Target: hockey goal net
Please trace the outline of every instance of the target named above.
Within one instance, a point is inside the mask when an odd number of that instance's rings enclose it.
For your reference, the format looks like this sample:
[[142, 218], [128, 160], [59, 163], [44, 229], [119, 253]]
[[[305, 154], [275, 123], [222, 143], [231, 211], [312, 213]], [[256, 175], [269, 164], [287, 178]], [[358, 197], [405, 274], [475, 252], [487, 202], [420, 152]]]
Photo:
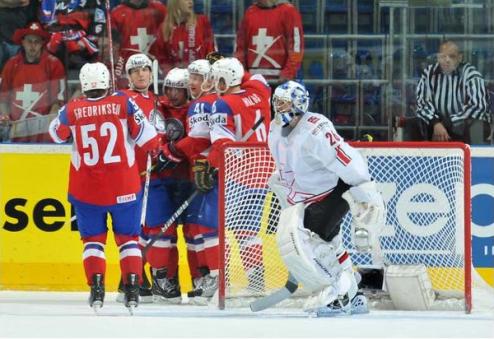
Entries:
[[[381, 260], [387, 265], [399, 265], [424, 264], [435, 291], [446, 298], [460, 298], [468, 313], [471, 308], [470, 181], [470, 152], [468, 146], [460, 143], [357, 142], [353, 144], [367, 160], [370, 172], [377, 184], [387, 205], [386, 222], [380, 238], [382, 254], [378, 259], [374, 254], [357, 252], [352, 242], [351, 215], [346, 216], [342, 225], [344, 245], [350, 253], [354, 266], [374, 265]], [[267, 181], [275, 167], [274, 163], [266, 144], [238, 143], [225, 146], [223, 162], [219, 172], [220, 218], [220, 258], [224, 258], [220, 265], [219, 308], [228, 306], [230, 300], [266, 295], [284, 286], [288, 275], [276, 245], [276, 235], [280, 210], [279, 202], [267, 186]]]

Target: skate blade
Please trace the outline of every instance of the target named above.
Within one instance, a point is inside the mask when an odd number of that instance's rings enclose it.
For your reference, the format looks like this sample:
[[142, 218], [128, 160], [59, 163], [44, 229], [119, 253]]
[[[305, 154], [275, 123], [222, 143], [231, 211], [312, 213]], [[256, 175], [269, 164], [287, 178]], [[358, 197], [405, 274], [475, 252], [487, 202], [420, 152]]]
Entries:
[[151, 296], [140, 296], [139, 301], [141, 303], [152, 303], [154, 302], [154, 298], [151, 294]]
[[131, 316], [133, 316], [136, 308], [137, 308], [137, 303], [135, 302], [130, 302], [128, 306], [127, 307], [128, 310]]
[[156, 295], [154, 295], [153, 298], [154, 302], [160, 303], [164, 303], [177, 305], [182, 303], [182, 298], [181, 296], [172, 298], [166, 298], [162, 296]]
[[96, 315], [98, 315], [99, 314], [102, 307], [103, 307], [103, 303], [100, 301], [97, 301], [93, 302], [92, 308]]

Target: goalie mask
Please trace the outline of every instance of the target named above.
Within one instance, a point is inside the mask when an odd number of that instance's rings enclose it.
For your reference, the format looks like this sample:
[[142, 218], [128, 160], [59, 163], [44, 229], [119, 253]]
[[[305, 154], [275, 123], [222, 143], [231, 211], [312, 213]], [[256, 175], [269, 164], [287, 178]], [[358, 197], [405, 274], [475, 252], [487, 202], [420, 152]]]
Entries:
[[293, 81], [289, 81], [280, 85], [276, 88], [273, 96], [272, 103], [276, 116], [281, 122], [283, 127], [288, 126], [295, 116], [304, 114], [307, 112], [309, 104], [309, 93], [303, 85]]
[[79, 77], [81, 85], [82, 92], [85, 92], [98, 89], [110, 89], [110, 74], [108, 68], [104, 64], [100, 62], [95, 63], [87, 63], [83, 65], [80, 71]]
[[[208, 92], [212, 89], [211, 80], [210, 78], [211, 66], [208, 60], [204, 59], [194, 60], [187, 68], [189, 75], [189, 88], [192, 99], [198, 99], [203, 93]], [[197, 75], [202, 76], [202, 80], [198, 77], [194, 76]]]
[[241, 84], [244, 74], [244, 70], [243, 66], [238, 59], [234, 58], [224, 58], [215, 62], [212, 67], [211, 72], [211, 77], [215, 88], [218, 93], [222, 93], [226, 92], [229, 88], [237, 86]]
[[[140, 53], [141, 54], [135, 54], [129, 57], [125, 65], [125, 69], [127, 76], [129, 80], [129, 85], [131, 89], [138, 90], [147, 89], [152, 83], [152, 62], [149, 57], [144, 54]], [[147, 84], [141, 88], [136, 88], [136, 85], [133, 80], [130, 76], [132, 70], [137, 69], [142, 69], [144, 68], [148, 68], [150, 72], [149, 73], [149, 79], [147, 79]]]

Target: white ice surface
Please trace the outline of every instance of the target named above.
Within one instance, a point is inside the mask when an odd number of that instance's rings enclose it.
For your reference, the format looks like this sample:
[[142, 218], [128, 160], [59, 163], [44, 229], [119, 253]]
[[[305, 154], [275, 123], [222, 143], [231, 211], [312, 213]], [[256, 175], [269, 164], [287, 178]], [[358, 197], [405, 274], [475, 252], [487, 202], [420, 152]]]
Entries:
[[487, 337], [494, 338], [494, 310], [475, 311], [469, 315], [459, 311], [436, 312], [373, 311], [366, 315], [350, 316], [331, 318], [309, 318], [302, 311], [295, 309], [272, 309], [253, 314], [248, 308], [220, 311], [213, 307], [204, 306], [153, 304], [141, 304], [132, 317], [122, 304], [115, 303], [115, 293], [107, 293], [105, 304], [97, 316], [87, 304], [88, 293], [30, 292], [19, 292], [1, 291], [0, 296], [0, 337], [43, 337], [47, 338], [68, 337], [269, 337], [461, 337]]

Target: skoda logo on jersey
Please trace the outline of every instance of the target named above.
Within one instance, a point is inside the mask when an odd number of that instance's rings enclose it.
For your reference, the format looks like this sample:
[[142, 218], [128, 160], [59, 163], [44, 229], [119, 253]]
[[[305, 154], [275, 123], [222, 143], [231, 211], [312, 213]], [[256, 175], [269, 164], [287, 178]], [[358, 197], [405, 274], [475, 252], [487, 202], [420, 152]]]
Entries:
[[226, 125], [227, 123], [227, 114], [225, 113], [218, 113], [211, 115], [210, 120], [209, 118], [210, 124], [211, 125]]
[[209, 119], [207, 114], [197, 114], [195, 115], [190, 117], [188, 121], [189, 121], [189, 125], [191, 129], [195, 124], [196, 124], [205, 122], [208, 123]]

